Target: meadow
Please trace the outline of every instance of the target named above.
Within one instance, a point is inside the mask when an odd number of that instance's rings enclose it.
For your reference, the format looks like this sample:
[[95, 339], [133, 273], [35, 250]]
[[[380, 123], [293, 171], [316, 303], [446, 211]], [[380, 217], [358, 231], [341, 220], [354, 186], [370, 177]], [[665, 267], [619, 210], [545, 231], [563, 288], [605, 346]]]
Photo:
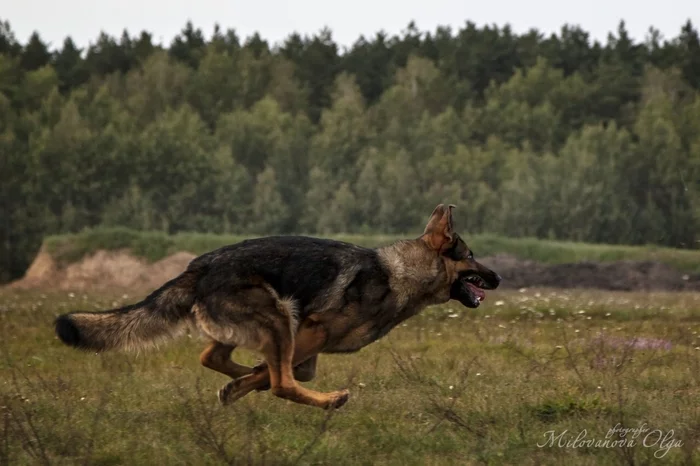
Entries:
[[[253, 393], [228, 407], [220, 407], [214, 395], [227, 378], [199, 366], [198, 355], [206, 343], [196, 334], [187, 334], [156, 349], [137, 353], [86, 354], [64, 346], [53, 336], [52, 321], [58, 313], [76, 309], [95, 310], [133, 302], [142, 296], [86, 294], [2, 289], [0, 301], [0, 464], [180, 465], [189, 464], [461, 464], [583, 465], [644, 464], [700, 464], [700, 293], [628, 293], [537, 289], [493, 291], [478, 310], [468, 310], [457, 303], [432, 307], [357, 354], [320, 356], [317, 378], [306, 385], [323, 391], [349, 387], [351, 399], [341, 410], [326, 412], [277, 399], [268, 392]], [[258, 362], [254, 354], [237, 350], [233, 358], [246, 363]]]

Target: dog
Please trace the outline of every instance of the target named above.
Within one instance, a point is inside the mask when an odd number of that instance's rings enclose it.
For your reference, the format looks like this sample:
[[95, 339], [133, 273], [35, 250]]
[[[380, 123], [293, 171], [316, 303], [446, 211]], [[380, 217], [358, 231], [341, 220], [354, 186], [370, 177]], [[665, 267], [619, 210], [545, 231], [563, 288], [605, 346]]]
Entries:
[[[305, 388], [297, 382], [309, 381], [315, 377], [317, 357], [320, 353], [353, 353], [384, 336], [397, 325], [429, 306], [456, 300], [470, 308], [478, 307], [487, 290], [496, 289], [502, 279], [498, 274], [476, 261], [472, 252], [453, 227], [453, 205], [440, 204], [434, 209], [421, 236], [372, 249], [334, 240], [300, 236], [271, 236], [247, 240], [212, 251], [192, 260], [185, 271], [156, 290], [139, 303], [103, 312], [75, 312], [59, 315], [55, 321], [55, 332], [63, 343], [79, 349], [99, 352], [142, 348], [178, 334], [189, 326], [194, 326], [212, 341], [200, 356], [201, 365], [232, 378], [217, 394], [222, 404], [230, 403], [255, 390], [269, 390], [277, 397], [324, 409], [340, 408], [350, 397], [347, 390], [322, 393]], [[237, 364], [229, 357], [237, 346], [262, 353], [264, 362], [254, 367]]]

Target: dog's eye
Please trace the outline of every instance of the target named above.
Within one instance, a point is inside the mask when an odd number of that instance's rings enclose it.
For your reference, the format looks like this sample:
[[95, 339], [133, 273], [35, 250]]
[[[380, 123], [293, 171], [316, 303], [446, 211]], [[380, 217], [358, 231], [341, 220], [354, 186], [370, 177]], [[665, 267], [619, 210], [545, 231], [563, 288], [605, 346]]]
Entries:
[[473, 253], [470, 251], [467, 256], [467, 259], [471, 260], [474, 259]]

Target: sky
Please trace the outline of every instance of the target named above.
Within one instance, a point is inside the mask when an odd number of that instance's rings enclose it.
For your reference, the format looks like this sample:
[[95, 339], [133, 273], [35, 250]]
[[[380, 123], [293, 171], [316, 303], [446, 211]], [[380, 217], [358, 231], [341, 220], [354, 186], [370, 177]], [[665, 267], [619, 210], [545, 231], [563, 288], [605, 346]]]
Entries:
[[155, 42], [168, 45], [190, 19], [209, 38], [216, 22], [224, 30], [233, 28], [244, 39], [257, 31], [272, 44], [281, 43], [292, 31], [311, 36], [326, 26], [330, 28], [337, 43], [349, 47], [362, 35], [370, 37], [382, 30], [392, 35], [401, 33], [412, 19], [420, 31], [434, 31], [437, 26], [451, 26], [455, 31], [470, 20], [478, 25], [510, 25], [518, 34], [534, 28], [546, 33], [558, 32], [563, 24], [577, 24], [590, 33], [593, 38], [604, 42], [609, 32], [615, 31], [620, 20], [625, 20], [628, 31], [638, 41], [643, 41], [650, 26], [654, 26], [667, 38], [676, 37], [684, 23], [690, 18], [696, 27], [700, 26], [700, 0], [667, 0], [663, 1], [641, 0], [461, 0], [356, 0], [345, 2], [326, 0], [267, 1], [213, 0], [182, 1], [178, 0], [2, 0], [0, 19], [9, 21], [18, 40], [24, 44], [33, 31], [37, 31], [52, 49], [60, 47], [65, 37], [70, 35], [79, 47], [86, 47], [97, 39], [101, 31], [119, 37], [125, 28], [133, 36], [144, 30], [152, 33]]

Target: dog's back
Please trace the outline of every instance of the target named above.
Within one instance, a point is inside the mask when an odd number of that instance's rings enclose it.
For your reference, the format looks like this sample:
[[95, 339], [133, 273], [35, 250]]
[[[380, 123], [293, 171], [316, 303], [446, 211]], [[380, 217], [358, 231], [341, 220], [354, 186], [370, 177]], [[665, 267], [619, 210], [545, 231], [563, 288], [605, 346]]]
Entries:
[[352, 300], [360, 294], [370, 294], [380, 288], [382, 293], [388, 290], [389, 275], [380, 260], [377, 250], [365, 248], [340, 241], [301, 236], [274, 236], [247, 240], [212, 251], [192, 261], [189, 267], [199, 278], [196, 291], [197, 296], [205, 297], [223, 289], [231, 294], [239, 289], [264, 284], [272, 288], [279, 296], [293, 298], [301, 318], [321, 307], [328, 307], [334, 301], [343, 297]]

